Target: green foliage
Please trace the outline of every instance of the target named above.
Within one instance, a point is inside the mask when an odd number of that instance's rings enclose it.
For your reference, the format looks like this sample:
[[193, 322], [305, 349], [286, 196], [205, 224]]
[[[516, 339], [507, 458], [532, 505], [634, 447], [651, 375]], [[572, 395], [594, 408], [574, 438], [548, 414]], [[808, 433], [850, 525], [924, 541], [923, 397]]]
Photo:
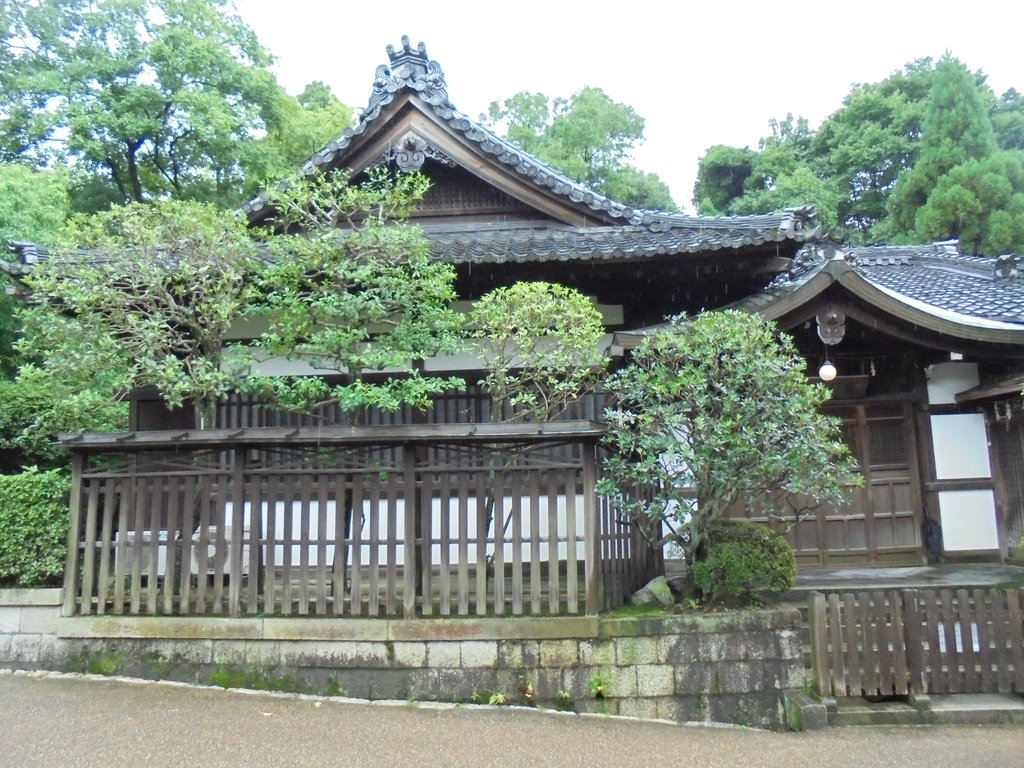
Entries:
[[697, 180], [695, 184], [693, 200], [699, 211], [705, 215], [722, 215], [729, 211], [734, 200], [741, 197], [744, 193], [746, 181], [753, 174], [753, 162], [757, 154], [748, 148], [738, 148], [725, 145], [715, 145], [707, 150], [699, 162]]
[[596, 699], [603, 699], [608, 695], [612, 680], [610, 671], [602, 669], [591, 676], [588, 682], [588, 686], [591, 693]]
[[[401, 221], [426, 191], [427, 180], [419, 174], [400, 174], [395, 180], [382, 171], [372, 172], [366, 182], [356, 185], [339, 173], [295, 180], [279, 186], [267, 197], [278, 213], [272, 225], [283, 233], [269, 237], [270, 263], [257, 278], [257, 299], [250, 311], [269, 324], [268, 331], [258, 340], [259, 354], [307, 362], [315, 368], [346, 374], [346, 382], [332, 387], [317, 377], [274, 377], [259, 381], [283, 406], [303, 410], [322, 400], [335, 397], [346, 411], [372, 405], [391, 411], [408, 404], [424, 405], [432, 394], [463, 385], [462, 380], [425, 376], [414, 363], [457, 345], [462, 321], [452, 310], [454, 269], [430, 258], [428, 244], [419, 229]], [[366, 375], [386, 369], [393, 374], [384, 382], [373, 382]]]
[[330, 141], [337, 138], [353, 123], [353, 111], [337, 99], [327, 84], [317, 81], [307, 85], [303, 92], [296, 98], [281, 93], [277, 110], [277, 120], [262, 139], [245, 146], [244, 164], [246, 175], [245, 196], [250, 197], [263, 191], [271, 182], [289, 177], [307, 160]]
[[605, 413], [610, 428], [606, 440], [611, 452], [600, 488], [628, 518], [664, 522], [691, 565], [702, 557], [708, 530], [734, 503], [760, 504], [769, 515], [790, 516], [798, 499], [810, 504], [840, 501], [854, 468], [850, 452], [841, 439], [836, 421], [817, 412], [829, 396], [826, 387], [808, 382], [803, 361], [789, 337], [777, 334], [772, 325], [752, 315], [729, 311], [701, 314], [691, 321], [675, 317], [666, 331], [650, 336], [635, 350], [630, 365], [608, 379], [606, 385], [619, 404]]
[[67, 476], [58, 469], [42, 472], [30, 467], [22, 473], [13, 475], [0, 475], [0, 587], [30, 587], [51, 586], [58, 585], [63, 574], [68, 526], [67, 496], [69, 487]]
[[557, 98], [552, 101], [542, 94], [521, 92], [501, 102], [492, 102], [487, 113], [481, 116], [482, 122], [495, 127], [504, 127], [507, 137], [535, 156], [574, 179], [615, 200], [634, 207], [667, 210], [676, 210], [667, 187], [654, 174], [644, 173], [627, 164], [629, 153], [643, 139], [644, 121], [631, 106], [615, 102], [599, 88], [585, 87], [569, 98]]
[[695, 585], [706, 602], [713, 605], [729, 605], [744, 606], [762, 603], [790, 590], [796, 580], [796, 561], [793, 551], [785, 539], [765, 526], [739, 521], [715, 524], [709, 531], [706, 558], [694, 565], [692, 576]]
[[61, 231], [70, 213], [69, 184], [67, 173], [59, 170], [38, 170], [22, 164], [4, 163], [0, 165], [0, 243], [7, 241], [31, 242], [42, 245], [53, 245], [59, 240]]
[[244, 372], [224, 365], [224, 346], [230, 326], [240, 318], [248, 300], [246, 274], [256, 252], [242, 218], [204, 204], [164, 201], [149, 205], [133, 204], [76, 221], [68, 236], [90, 253], [64, 251], [34, 269], [25, 280], [34, 296], [42, 302], [30, 316], [32, 327], [26, 337], [24, 352], [40, 357], [47, 369], [62, 372], [107, 369], [120, 372], [122, 386], [154, 386], [169, 405], [195, 404], [198, 427], [209, 426], [217, 398], [239, 385]]
[[126, 203], [166, 197], [215, 200], [228, 207], [238, 202], [249, 150], [264, 132], [274, 132], [286, 122], [288, 101], [269, 69], [270, 57], [226, 0], [1, 0], [0, 15], [4, 22], [0, 44], [0, 101], [4, 106], [0, 127], [0, 160], [26, 160], [41, 168], [55, 162], [75, 167], [82, 186], [75, 198], [80, 210], [100, 210], [112, 202]]
[[888, 204], [890, 231], [897, 233], [915, 233], [917, 212], [924, 206], [939, 180], [955, 167], [971, 160], [977, 160], [992, 154], [997, 147], [987, 109], [985, 95], [974, 76], [955, 58], [946, 55], [936, 66], [934, 77], [924, 107], [920, 144], [914, 166], [898, 180]]
[[508, 405], [508, 419], [520, 421], [548, 421], [555, 418], [600, 383], [609, 362], [598, 348], [604, 330], [600, 313], [587, 297], [568, 287], [544, 282], [523, 282], [491, 291], [475, 303], [469, 318], [470, 335], [482, 348], [481, 364], [487, 373], [484, 383], [492, 397], [492, 420], [500, 421]]

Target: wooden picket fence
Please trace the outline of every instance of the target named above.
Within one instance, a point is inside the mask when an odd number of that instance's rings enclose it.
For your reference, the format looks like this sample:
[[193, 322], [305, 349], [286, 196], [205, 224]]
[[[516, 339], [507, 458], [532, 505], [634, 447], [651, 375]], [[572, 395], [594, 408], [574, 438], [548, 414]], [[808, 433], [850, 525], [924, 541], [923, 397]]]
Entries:
[[826, 698], [900, 696], [914, 694], [983, 693], [1024, 693], [1024, 589], [949, 589], [934, 590], [879, 591], [837, 594], [812, 593], [809, 598], [813, 686], [817, 694]]
[[136, 433], [69, 438], [74, 468], [64, 614], [349, 616], [546, 615], [592, 613], [619, 605], [662, 565], [636, 528], [622, 520], [596, 494], [600, 426], [591, 422], [561, 422], [547, 425], [444, 425], [250, 429]]

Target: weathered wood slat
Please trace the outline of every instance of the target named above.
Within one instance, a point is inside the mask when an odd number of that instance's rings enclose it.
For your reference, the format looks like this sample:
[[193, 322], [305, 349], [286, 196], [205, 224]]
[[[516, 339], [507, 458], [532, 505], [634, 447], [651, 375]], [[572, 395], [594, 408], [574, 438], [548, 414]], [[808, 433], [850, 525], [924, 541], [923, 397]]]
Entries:
[[299, 489], [299, 541], [298, 600], [297, 613], [301, 616], [309, 614], [309, 583], [310, 575], [309, 571], [310, 527], [312, 488], [312, 478], [308, 473], [301, 477]]
[[281, 603], [280, 608], [281, 614], [287, 616], [292, 614], [293, 610], [292, 585], [293, 577], [293, 558], [294, 506], [298, 497], [296, 481], [302, 479], [292, 475], [281, 477], [280, 498], [283, 503], [283, 538], [281, 588]]
[[389, 616], [395, 615], [397, 611], [397, 585], [398, 581], [397, 556], [398, 537], [397, 532], [398, 508], [398, 490], [397, 473], [393, 471], [389, 473], [386, 491], [387, 504], [386, 537], [386, 547], [385, 551], [386, 565], [386, 592], [385, 613]]
[[363, 615], [362, 582], [364, 488], [362, 475], [357, 473], [352, 476], [351, 483], [352, 505], [352, 521], [350, 525], [351, 552], [350, 581], [350, 613], [355, 616]]
[[524, 591], [523, 587], [524, 577], [522, 552], [523, 542], [523, 478], [522, 473], [515, 473], [513, 476], [511, 513], [512, 517], [512, 588], [512, 613], [517, 616], [524, 614]]
[[[327, 542], [329, 486], [331, 485], [329, 475], [319, 475], [316, 485], [317, 496], [316, 583], [315, 610], [318, 615], [323, 616], [327, 614], [327, 599], [330, 583], [327, 568]], [[335, 502], [335, 506], [340, 506], [340, 500]]]
[[[87, 614], [92, 613], [92, 599], [94, 587], [94, 564], [96, 553], [97, 512], [99, 501], [100, 483], [92, 482], [84, 489], [86, 494], [86, 511], [84, 532], [85, 536], [82, 569], [80, 613]], [[74, 547], [79, 547], [77, 532], [75, 532]]]
[[[467, 473], [460, 473], [458, 477], [458, 569], [457, 573], [458, 589], [458, 598], [457, 615], [464, 616], [469, 615], [469, 576], [468, 572], [469, 560], [468, 532], [469, 518], [469, 479]], [[482, 500], [478, 498], [475, 502], [476, 505], [482, 504]]]
[[540, 473], [536, 469], [529, 472], [529, 496], [530, 512], [529, 525], [530, 541], [529, 545], [530, 555], [530, 580], [529, 603], [530, 613], [534, 615], [541, 613], [541, 571], [540, 548]]
[[1018, 694], [1024, 694], [1024, 612], [1022, 604], [1024, 600], [1024, 590], [1007, 590], [1007, 612], [1009, 623], [1009, 630], [1010, 646], [1014, 671], [1014, 692]]
[[281, 497], [280, 477], [273, 475], [263, 478], [266, 486], [267, 521], [263, 539], [265, 549], [262, 598], [263, 613], [272, 617], [277, 611], [276, 588], [276, 561], [277, 557], [278, 501]]
[[176, 589], [176, 583], [180, 580], [183, 567], [187, 570], [187, 566], [182, 566], [182, 562], [178, 554], [180, 547], [180, 522], [179, 518], [180, 494], [176, 483], [168, 482], [163, 492], [167, 501], [166, 544], [166, 567], [163, 579], [163, 614], [168, 615], [174, 614], [174, 600]]
[[[824, 674], [821, 679], [826, 683], [827, 694], [836, 697], [843, 697], [848, 696], [846, 670], [846, 657], [844, 653], [844, 639], [848, 638], [849, 631], [844, 625], [842, 607], [839, 594], [832, 593], [828, 597], [827, 605], [828, 641], [831, 652], [831, 673], [827, 682]], [[824, 616], [819, 620], [825, 620]]]
[[477, 472], [476, 477], [475, 498], [476, 496], [475, 537], [474, 549], [475, 555], [475, 580], [472, 608], [476, 615], [483, 616], [487, 614], [487, 594], [488, 572], [487, 550], [488, 530], [502, 524], [499, 490], [497, 486], [497, 472], [493, 471]]
[[1008, 618], [1006, 603], [1009, 598], [1009, 592], [995, 590], [990, 593], [992, 620], [992, 641], [996, 666], [996, 690], [1000, 693], [1006, 694], [1011, 693], [1013, 688], [1011, 674], [1011, 649], [1009, 645]]
[[579, 614], [578, 554], [577, 547], [577, 487], [576, 472], [566, 470], [566, 539], [567, 545], [566, 568], [567, 614]]
[[976, 680], [978, 692], [994, 691], [998, 688], [995, 679], [996, 666], [990, 641], [990, 613], [985, 591], [981, 589], [975, 589], [972, 594], [974, 622], [977, 628], [979, 673]]
[[[113, 542], [113, 524], [118, 495], [116, 491], [117, 485], [115, 480], [96, 481], [102, 487], [103, 506], [102, 527], [100, 537], [100, 555], [97, 590], [96, 613], [101, 615], [105, 613], [111, 584], [110, 559]], [[187, 587], [186, 583], [183, 588]]]
[[942, 609], [945, 655], [945, 666], [947, 670], [948, 693], [964, 693], [963, 675], [959, 662], [957, 651], [956, 613], [954, 609], [953, 592], [949, 589], [940, 590]]
[[978, 678], [974, 640], [974, 625], [968, 589], [961, 589], [956, 592], [960, 633], [959, 656], [959, 666], [962, 671], [963, 693], [973, 693], [979, 690]]
[[863, 689], [861, 673], [861, 651], [863, 639], [858, 627], [859, 616], [856, 607], [856, 596], [850, 593], [843, 596], [843, 609], [845, 617], [844, 625], [848, 628], [845, 639], [846, 655], [847, 685], [852, 696], [858, 696], [862, 694]]
[[184, 614], [190, 614], [194, 612], [194, 607], [191, 602], [192, 598], [192, 563], [194, 555], [193, 542], [193, 533], [196, 516], [196, 478], [187, 476], [182, 483], [181, 566], [181, 590], [180, 611]]

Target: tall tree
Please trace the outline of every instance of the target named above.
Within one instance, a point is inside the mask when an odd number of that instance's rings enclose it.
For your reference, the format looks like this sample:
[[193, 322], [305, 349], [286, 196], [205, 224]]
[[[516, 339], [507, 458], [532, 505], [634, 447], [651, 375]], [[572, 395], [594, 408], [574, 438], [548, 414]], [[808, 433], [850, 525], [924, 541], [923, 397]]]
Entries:
[[281, 91], [268, 67], [271, 58], [225, 0], [0, 0], [0, 159], [34, 163], [40, 167], [63, 162], [88, 172], [89, 199], [81, 200], [83, 208], [102, 208], [110, 202], [136, 202], [168, 196], [237, 203], [243, 170], [241, 149], [280, 121]]
[[585, 87], [569, 98], [548, 99], [544, 94], [521, 92], [501, 102], [492, 102], [487, 113], [480, 116], [483, 122], [505, 132], [506, 136], [532, 154], [569, 176], [618, 201], [635, 207], [674, 210], [675, 206], [666, 185], [653, 174], [641, 172], [628, 163], [629, 154], [643, 139], [644, 121], [631, 106], [614, 101], [599, 88]]
[[979, 87], [977, 76], [971, 74], [959, 60], [947, 55], [938, 62], [923, 112], [920, 144], [917, 157], [912, 168], [900, 177], [888, 203], [890, 231], [896, 234], [915, 233], [918, 210], [924, 206], [940, 178], [955, 167], [970, 160], [980, 160], [996, 151], [995, 139], [988, 113], [984, 91]]

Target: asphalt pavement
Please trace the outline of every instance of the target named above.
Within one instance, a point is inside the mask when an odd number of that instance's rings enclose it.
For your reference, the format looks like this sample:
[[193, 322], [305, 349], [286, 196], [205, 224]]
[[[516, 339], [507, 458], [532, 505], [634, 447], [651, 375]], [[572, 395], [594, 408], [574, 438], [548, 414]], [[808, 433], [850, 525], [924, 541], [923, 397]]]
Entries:
[[516, 768], [535, 766], [667, 766], [797, 768], [869, 768], [938, 768], [945, 766], [1024, 768], [1024, 730], [1019, 726], [939, 726], [835, 728], [813, 733], [774, 733], [749, 729], [691, 726], [510, 708], [417, 704], [413, 702], [374, 703], [245, 692], [80, 676], [10, 673], [0, 673], [0, 764], [6, 768], [26, 766], [269, 766], [458, 766]]

